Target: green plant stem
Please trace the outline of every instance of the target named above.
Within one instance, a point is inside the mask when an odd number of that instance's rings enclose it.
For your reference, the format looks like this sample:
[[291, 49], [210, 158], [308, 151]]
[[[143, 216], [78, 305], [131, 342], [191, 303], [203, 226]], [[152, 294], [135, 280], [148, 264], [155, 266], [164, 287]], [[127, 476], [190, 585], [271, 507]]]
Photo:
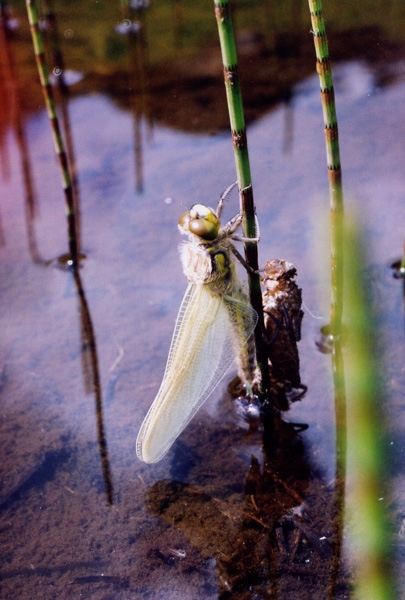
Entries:
[[69, 166], [57, 115], [52, 88], [49, 79], [49, 75], [45, 57], [42, 36], [38, 24], [38, 15], [35, 4], [33, 0], [26, 0], [27, 11], [39, 75], [52, 132], [54, 146], [58, 159], [61, 170], [63, 187], [65, 200], [65, 207], [68, 225], [68, 238], [70, 257], [70, 261], [73, 267], [76, 267], [78, 263], [78, 250], [72, 179], [70, 173]]
[[[222, 1], [214, 0], [215, 12], [218, 28], [224, 72], [224, 78], [236, 168], [243, 220], [243, 230], [245, 237], [256, 237], [256, 221], [246, 131], [240, 83], [238, 73], [236, 47], [230, 10], [229, 0]], [[252, 271], [247, 273], [249, 285], [250, 302], [259, 315], [259, 324], [255, 332], [257, 362], [261, 375], [261, 392], [268, 397], [270, 386], [267, 352], [263, 337], [264, 330], [262, 296], [258, 271], [258, 255], [257, 244], [246, 242], [245, 247], [245, 258]]]
[[345, 474], [346, 436], [346, 405], [344, 371], [344, 366], [340, 356], [340, 350], [342, 326], [344, 249], [343, 238], [344, 214], [343, 203], [342, 180], [339, 146], [338, 127], [332, 74], [321, 0], [309, 0], [309, 5], [317, 64], [316, 68], [319, 76], [324, 126], [329, 186], [331, 231], [331, 292], [330, 315], [330, 329], [334, 342], [332, 348], [332, 361], [335, 395], [335, 405], [337, 436], [337, 478], [344, 478]]
[[321, 0], [308, 0], [317, 62], [317, 72], [319, 76], [324, 124], [330, 196], [331, 240], [331, 305], [330, 324], [332, 336], [337, 336], [341, 334], [343, 296], [343, 264], [344, 260], [342, 235], [343, 215], [343, 203], [342, 180], [339, 146], [338, 127], [331, 67]]
[[383, 408], [384, 402], [375, 354], [376, 342], [374, 333], [376, 324], [371, 314], [371, 303], [367, 295], [367, 286], [362, 285], [361, 267], [365, 262], [367, 253], [364, 249], [356, 226], [352, 221], [345, 225], [344, 237], [347, 260], [345, 266], [345, 318], [348, 328], [348, 338], [345, 350], [346, 356], [346, 378], [348, 401], [348, 446], [349, 450], [348, 467], [351, 484], [347, 505], [350, 516], [350, 531], [353, 547], [353, 556], [356, 566], [354, 599], [359, 600], [392, 600], [396, 597], [394, 580], [391, 568], [391, 549], [389, 527], [387, 521], [385, 507], [387, 503], [385, 474], [387, 470], [387, 442], [385, 437]]
[[80, 239], [80, 215], [79, 188], [76, 169], [76, 164], [73, 140], [68, 107], [68, 103], [69, 89], [66, 81], [64, 61], [60, 43], [60, 37], [58, 32], [56, 16], [53, 4], [53, 0], [43, 0], [42, 4], [47, 26], [45, 34], [45, 45], [47, 40], [46, 35], [49, 37], [49, 44], [51, 48], [51, 57], [53, 62], [53, 66], [57, 71], [56, 84], [59, 91], [59, 104], [67, 157], [72, 188], [72, 200], [74, 204], [75, 230], [78, 250], [81, 246]]
[[344, 256], [343, 233], [344, 219], [341, 166], [340, 159], [337, 116], [331, 67], [321, 0], [309, 0], [309, 5], [316, 57], [316, 69], [319, 77], [325, 137], [329, 187], [331, 230], [331, 291], [330, 314], [330, 332], [333, 337], [332, 356], [332, 363], [335, 397], [335, 408], [337, 439], [337, 479], [344, 483], [346, 466], [346, 404], [344, 366], [341, 354], [341, 344], [343, 297], [343, 278]]
[[308, 0], [316, 57], [316, 69], [319, 77], [324, 126], [329, 187], [331, 236], [331, 290], [330, 313], [330, 332], [333, 337], [332, 354], [332, 367], [335, 401], [336, 445], [336, 478], [334, 500], [334, 516], [332, 538], [334, 559], [330, 574], [331, 599], [335, 597], [341, 562], [345, 503], [347, 449], [347, 417], [345, 372], [342, 351], [343, 273], [344, 260], [343, 247], [343, 234], [344, 218], [341, 168], [339, 146], [338, 127], [333, 82], [330, 60], [321, 0]]

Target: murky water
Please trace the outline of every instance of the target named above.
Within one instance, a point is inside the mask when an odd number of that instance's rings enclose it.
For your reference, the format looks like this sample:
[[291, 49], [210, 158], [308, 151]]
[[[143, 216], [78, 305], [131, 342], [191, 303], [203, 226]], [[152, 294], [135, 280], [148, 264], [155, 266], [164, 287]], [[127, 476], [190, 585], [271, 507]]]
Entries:
[[[300, 356], [302, 381], [308, 386], [308, 394], [285, 415], [288, 422], [310, 425], [297, 438], [286, 424], [278, 454], [270, 469], [264, 470], [260, 432], [248, 434], [247, 427], [237, 419], [226, 391], [232, 373], [209, 400], [160, 464], [148, 466], [137, 461], [134, 448], [137, 431], [160, 383], [177, 311], [186, 286], [178, 255], [177, 217], [196, 200], [213, 205], [235, 177], [231, 139], [219, 122], [205, 128], [192, 102], [176, 109], [188, 123], [183, 127], [171, 110], [164, 119], [106, 92], [102, 86], [77, 92], [67, 103], [79, 190], [81, 247], [86, 256], [78, 280], [57, 261], [68, 249], [61, 182], [43, 105], [19, 113], [16, 109], [24, 96], [24, 85], [4, 77], [8, 103], [1, 129], [0, 282], [1, 500], [0, 598], [194, 599], [237, 598], [350, 598], [350, 560], [345, 556], [335, 588], [328, 577], [338, 569], [330, 553], [335, 463], [334, 411], [330, 356], [319, 353], [315, 344], [320, 327], [328, 321], [328, 192], [318, 79], [314, 74], [297, 78], [286, 97], [251, 115], [248, 135], [254, 190], [262, 236], [259, 249], [261, 265], [275, 256], [295, 263], [305, 306]], [[356, 211], [366, 236], [369, 254], [364, 274], [380, 313], [381, 357], [390, 448], [394, 451], [389, 477], [392, 490], [386, 502], [392, 516], [398, 578], [403, 588], [401, 523], [405, 492], [403, 465], [405, 422], [401, 402], [403, 394], [403, 290], [386, 265], [401, 254], [404, 231], [405, 60], [397, 46], [389, 61], [356, 60], [337, 61], [334, 68], [346, 205]], [[147, 106], [159, 105], [152, 85]], [[235, 199], [230, 198], [227, 215], [236, 212]], [[305, 520], [295, 513], [305, 504]]]

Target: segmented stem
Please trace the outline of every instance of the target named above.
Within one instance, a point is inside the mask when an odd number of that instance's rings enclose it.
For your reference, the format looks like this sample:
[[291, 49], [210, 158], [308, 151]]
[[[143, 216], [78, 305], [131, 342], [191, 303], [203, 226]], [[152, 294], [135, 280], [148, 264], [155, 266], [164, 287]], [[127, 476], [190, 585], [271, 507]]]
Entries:
[[346, 398], [344, 368], [341, 347], [341, 339], [343, 300], [343, 277], [344, 255], [343, 232], [344, 218], [341, 166], [339, 148], [338, 129], [333, 82], [330, 60], [321, 0], [309, 0], [309, 4], [320, 85], [324, 125], [329, 185], [331, 230], [331, 292], [330, 315], [330, 330], [333, 337], [332, 362], [335, 396], [336, 439], [337, 455], [336, 461], [337, 477], [343, 484], [346, 470]]
[[37, 66], [47, 111], [51, 127], [55, 151], [57, 155], [61, 171], [65, 202], [65, 207], [68, 225], [68, 236], [70, 256], [72, 266], [76, 267], [78, 260], [78, 250], [72, 181], [69, 168], [67, 157], [56, 111], [55, 103], [52, 88], [49, 79], [49, 75], [45, 57], [42, 35], [39, 28], [38, 21], [38, 15], [34, 0], [26, 0], [27, 12], [31, 31]]
[[324, 125], [329, 186], [331, 231], [331, 291], [330, 314], [330, 331], [333, 337], [332, 362], [335, 401], [336, 441], [336, 482], [334, 502], [335, 517], [333, 525], [332, 541], [336, 567], [332, 567], [330, 582], [334, 596], [342, 550], [343, 533], [342, 528], [345, 504], [346, 461], [347, 443], [346, 389], [341, 337], [343, 302], [343, 233], [344, 219], [341, 166], [339, 148], [338, 129], [333, 82], [330, 60], [321, 0], [308, 0], [317, 62], [316, 69], [319, 77]]
[[[257, 237], [255, 212], [245, 123], [241, 90], [238, 72], [236, 47], [230, 10], [229, 0], [214, 0], [215, 12], [218, 28], [224, 72], [224, 78], [236, 168], [243, 220], [243, 231], [245, 237]], [[267, 353], [262, 334], [264, 330], [262, 299], [259, 275], [253, 272], [258, 270], [258, 252], [256, 243], [245, 243], [245, 258], [252, 270], [248, 275], [250, 302], [259, 315], [259, 323], [255, 332], [255, 336], [257, 360], [261, 375], [261, 387], [263, 393], [268, 393], [270, 385]]]
[[336, 336], [340, 335], [341, 329], [343, 294], [343, 243], [342, 239], [343, 215], [343, 204], [342, 181], [337, 120], [334, 91], [328, 45], [322, 10], [321, 0], [309, 0], [309, 5], [317, 63], [317, 68], [320, 84], [324, 124], [330, 196], [331, 234], [331, 286], [332, 290], [330, 323], [332, 335]]

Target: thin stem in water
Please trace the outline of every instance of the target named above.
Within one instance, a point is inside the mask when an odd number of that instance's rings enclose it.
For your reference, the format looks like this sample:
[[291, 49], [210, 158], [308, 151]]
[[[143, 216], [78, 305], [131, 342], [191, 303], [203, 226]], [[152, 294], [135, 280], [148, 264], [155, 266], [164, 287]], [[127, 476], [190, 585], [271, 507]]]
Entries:
[[341, 343], [343, 300], [343, 268], [344, 264], [343, 241], [344, 212], [343, 207], [342, 178], [339, 146], [338, 127], [332, 73], [321, 0], [308, 0], [317, 62], [316, 69], [319, 77], [325, 136], [330, 201], [331, 241], [331, 291], [330, 314], [330, 331], [333, 340], [332, 351], [332, 364], [335, 401], [336, 443], [336, 482], [334, 502], [335, 516], [333, 526], [333, 546], [335, 559], [330, 573], [331, 587], [331, 597], [335, 597], [336, 588], [338, 584], [342, 550], [343, 524], [345, 501], [347, 442], [346, 393], [344, 364]]
[[343, 295], [343, 204], [342, 181], [337, 118], [332, 73], [321, 0], [308, 0], [309, 4], [317, 63], [317, 68], [320, 84], [324, 124], [330, 197], [331, 235], [331, 308], [330, 320], [331, 334], [337, 337], [341, 332]]
[[70, 261], [73, 267], [76, 267], [78, 263], [78, 250], [76, 226], [72, 180], [67, 157], [56, 111], [55, 103], [52, 88], [49, 79], [49, 75], [45, 57], [43, 41], [38, 22], [38, 15], [34, 0], [26, 0], [27, 11], [39, 75], [52, 132], [54, 146], [58, 159], [61, 170], [63, 187], [65, 200], [65, 207], [68, 225], [68, 237], [70, 257]]

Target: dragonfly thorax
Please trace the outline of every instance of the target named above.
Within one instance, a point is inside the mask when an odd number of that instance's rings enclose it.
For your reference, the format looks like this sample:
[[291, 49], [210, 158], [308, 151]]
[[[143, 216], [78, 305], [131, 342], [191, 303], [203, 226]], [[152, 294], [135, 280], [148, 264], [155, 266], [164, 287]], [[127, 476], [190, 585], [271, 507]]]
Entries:
[[183, 270], [189, 282], [195, 285], [207, 285], [212, 293], [221, 295], [230, 293], [234, 286], [234, 275], [235, 271], [233, 261], [228, 249], [225, 244], [216, 245], [215, 243], [211, 246], [189, 242], [180, 247], [180, 252]]

